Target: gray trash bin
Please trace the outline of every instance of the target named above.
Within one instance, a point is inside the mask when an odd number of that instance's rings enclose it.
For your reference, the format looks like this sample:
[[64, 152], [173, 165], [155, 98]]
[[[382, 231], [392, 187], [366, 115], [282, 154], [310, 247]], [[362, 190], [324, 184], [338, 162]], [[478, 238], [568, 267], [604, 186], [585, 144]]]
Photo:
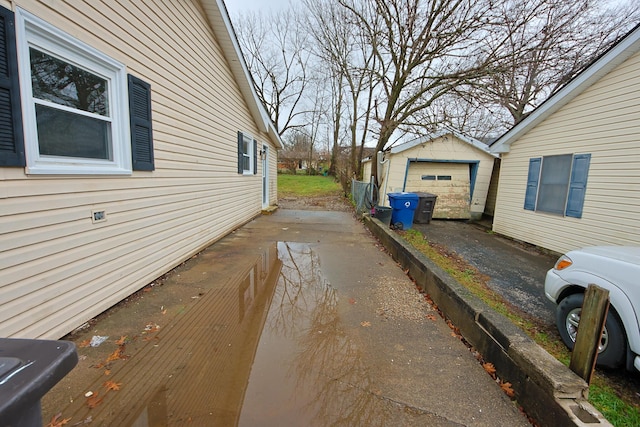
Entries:
[[427, 224], [431, 221], [437, 197], [437, 195], [431, 193], [423, 192], [415, 192], [418, 196], [418, 205], [414, 214], [414, 218], [413, 222], [417, 224]]
[[0, 338], [0, 426], [42, 427], [42, 421], [40, 399], [69, 372], [77, 365], [78, 358], [75, 346], [72, 342], [47, 340]]
[[381, 222], [387, 226], [390, 226], [392, 214], [392, 208], [383, 206], [376, 206], [374, 212], [374, 217], [378, 218]]

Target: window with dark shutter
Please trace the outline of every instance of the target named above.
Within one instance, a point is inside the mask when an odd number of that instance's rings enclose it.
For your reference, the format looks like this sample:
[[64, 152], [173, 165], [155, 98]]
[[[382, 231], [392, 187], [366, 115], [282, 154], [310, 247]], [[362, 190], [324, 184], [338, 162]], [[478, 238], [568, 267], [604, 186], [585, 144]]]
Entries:
[[20, 97], [15, 36], [15, 24], [13, 12], [0, 6], [0, 166], [25, 166], [25, 160], [24, 143]]
[[238, 157], [238, 174], [243, 174], [248, 175], [257, 173], [257, 168], [256, 164], [257, 160], [257, 156], [256, 152], [257, 148], [257, 142], [250, 136], [240, 131], [238, 133], [237, 149]]
[[[131, 122], [126, 66], [90, 45], [79, 40], [37, 16], [17, 7], [15, 13], [16, 48], [17, 52], [24, 138], [24, 147], [26, 154], [26, 174], [43, 174], [130, 175], [132, 168], [131, 138], [127, 130]], [[139, 134], [139, 128], [133, 128]]]
[[129, 74], [128, 79], [131, 138], [132, 166], [133, 170], [146, 171], [151, 171], [155, 170], [154, 161], [151, 109], [151, 88], [149, 84], [136, 77]]
[[554, 155], [530, 159], [525, 197], [524, 209], [562, 215], [569, 217], [581, 218], [585, 195], [591, 155], [587, 154]]

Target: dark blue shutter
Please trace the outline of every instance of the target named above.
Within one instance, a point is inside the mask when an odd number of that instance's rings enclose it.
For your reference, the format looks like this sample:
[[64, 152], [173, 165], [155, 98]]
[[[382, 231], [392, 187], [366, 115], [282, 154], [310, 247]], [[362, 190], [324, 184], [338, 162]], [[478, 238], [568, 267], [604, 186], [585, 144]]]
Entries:
[[238, 132], [238, 138], [237, 142], [238, 148], [238, 154], [237, 152], [238, 158], [238, 174], [242, 174], [243, 172], [243, 154], [244, 156], [243, 147], [243, 133], [239, 131]]
[[151, 171], [155, 170], [154, 161], [151, 109], [151, 88], [149, 84], [132, 75], [128, 75], [129, 105], [132, 157], [132, 164], [133, 170], [147, 171]]
[[531, 158], [529, 164], [529, 169], [528, 173], [527, 186], [525, 196], [524, 209], [529, 210], [535, 210], [538, 186], [540, 176], [541, 164], [541, 158]]
[[257, 174], [257, 140], [254, 140], [253, 143], [253, 160], [254, 158], [253, 165], [253, 173], [254, 175]]
[[591, 154], [576, 154], [573, 158], [571, 177], [570, 179], [567, 204], [565, 215], [570, 217], [581, 218], [590, 163]]
[[25, 166], [24, 138], [23, 132], [18, 71], [15, 35], [15, 29], [14, 12], [0, 6], [0, 166]]

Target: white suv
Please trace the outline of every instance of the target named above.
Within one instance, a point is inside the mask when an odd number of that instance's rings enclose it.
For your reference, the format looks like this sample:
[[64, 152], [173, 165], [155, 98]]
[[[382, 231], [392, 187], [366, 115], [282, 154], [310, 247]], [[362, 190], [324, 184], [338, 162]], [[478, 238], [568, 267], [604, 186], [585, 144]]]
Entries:
[[640, 369], [640, 328], [638, 319], [640, 318], [640, 247], [608, 246], [598, 246], [573, 250], [560, 257], [553, 268], [547, 272], [545, 283], [545, 293], [548, 299], [557, 304], [556, 323], [561, 336], [566, 345], [571, 349], [575, 341], [585, 288], [591, 283], [609, 290], [610, 307], [599, 349], [597, 365], [614, 369], [624, 364], [627, 369]]

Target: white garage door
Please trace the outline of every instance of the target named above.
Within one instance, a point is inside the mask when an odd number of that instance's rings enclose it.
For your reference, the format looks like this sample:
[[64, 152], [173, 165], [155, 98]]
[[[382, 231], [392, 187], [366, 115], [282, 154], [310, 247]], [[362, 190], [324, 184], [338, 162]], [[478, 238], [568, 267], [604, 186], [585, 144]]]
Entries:
[[415, 162], [410, 164], [405, 190], [406, 192], [421, 191], [438, 195], [434, 211], [433, 218], [448, 219], [470, 219], [470, 178], [469, 165], [465, 163], [447, 163]]

